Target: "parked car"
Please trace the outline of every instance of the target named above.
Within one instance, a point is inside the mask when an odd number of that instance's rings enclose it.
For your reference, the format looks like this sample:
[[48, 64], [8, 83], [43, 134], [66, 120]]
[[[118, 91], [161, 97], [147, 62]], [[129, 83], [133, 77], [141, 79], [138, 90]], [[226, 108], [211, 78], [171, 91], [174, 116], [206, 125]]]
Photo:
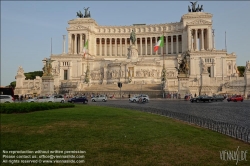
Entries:
[[13, 103], [14, 102], [14, 98], [10, 95], [0, 95], [0, 103]]
[[84, 105], [84, 103], [88, 103], [88, 99], [84, 96], [79, 96], [81, 97], [74, 97], [68, 100], [68, 102], [73, 103], [82, 102]]
[[194, 103], [192, 102], [198, 102], [196, 103], [201, 102], [207, 102], [205, 101], [210, 102], [214, 101], [213, 100], [213, 97], [204, 95], [205, 96], [199, 96], [195, 98], [192, 98], [191, 97], [190, 102]]
[[36, 103], [37, 102], [54, 102], [54, 98], [49, 96], [41, 96], [37, 97]]
[[227, 98], [228, 103], [229, 102], [232, 101], [236, 102], [239, 101], [243, 102], [244, 99], [243, 98], [241, 95], [234, 95], [234, 96]]
[[52, 96], [54, 97], [54, 102], [58, 102], [63, 103], [65, 102], [64, 96], [62, 95], [56, 95]]
[[30, 98], [32, 99], [28, 99], [24, 102], [38, 102], [37, 99], [38, 98]]
[[100, 101], [106, 102], [107, 100], [107, 99], [106, 95], [98, 95], [91, 98], [92, 103], [93, 102]]
[[213, 97], [213, 101], [222, 101], [226, 98], [224, 96], [220, 95], [214, 95]]

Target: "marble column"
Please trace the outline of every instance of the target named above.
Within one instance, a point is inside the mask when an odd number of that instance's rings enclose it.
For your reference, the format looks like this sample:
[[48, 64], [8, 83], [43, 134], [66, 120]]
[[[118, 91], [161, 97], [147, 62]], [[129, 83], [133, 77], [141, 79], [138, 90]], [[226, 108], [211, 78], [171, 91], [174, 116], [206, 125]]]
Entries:
[[165, 42], [166, 48], [166, 54], [168, 54], [168, 36], [166, 34], [165, 38], [166, 36], [166, 44]]
[[74, 54], [77, 54], [77, 34], [75, 34], [74, 43]]
[[120, 56], [122, 56], [122, 38], [120, 38]]
[[127, 39], [126, 37], [125, 39], [125, 56], [129, 55], [128, 54]]
[[107, 38], [104, 38], [105, 42], [104, 47], [104, 55], [107, 56]]
[[99, 56], [103, 55], [102, 54], [102, 38], [99, 38]]
[[142, 55], [142, 36], [140, 39], [140, 55]]
[[152, 55], [152, 48], [153, 50], [152, 41], [152, 37], [150, 37], [150, 55]]
[[117, 38], [115, 38], [115, 56], [118, 56], [118, 52], [117, 43]]
[[201, 50], [204, 50], [204, 29], [201, 29]]
[[171, 54], [173, 54], [173, 35], [171, 35]]
[[110, 46], [109, 44], [110, 50], [110, 56], [112, 56], [112, 38], [110, 38]]
[[80, 53], [84, 52], [83, 51], [83, 45], [82, 38], [82, 34], [80, 34]]
[[194, 44], [195, 42], [194, 50], [197, 51], [198, 51], [197, 47], [197, 43], [198, 33], [198, 29], [195, 29], [195, 33]]
[[147, 37], [145, 37], [145, 54], [147, 57]]
[[179, 35], [176, 35], [176, 54], [179, 54], [179, 46], [178, 39]]

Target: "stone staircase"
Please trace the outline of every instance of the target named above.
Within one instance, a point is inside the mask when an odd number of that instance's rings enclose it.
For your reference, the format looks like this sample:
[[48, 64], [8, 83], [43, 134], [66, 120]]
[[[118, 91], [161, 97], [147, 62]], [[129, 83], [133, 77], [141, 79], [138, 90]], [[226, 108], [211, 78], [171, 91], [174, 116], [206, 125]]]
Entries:
[[[162, 96], [161, 84], [142, 84], [144, 85], [136, 84], [123, 84], [121, 90], [121, 95], [125, 97], [123, 98], [128, 98], [129, 94], [132, 98], [132, 96], [140, 94], [145, 94], [149, 95], [150, 98], [161, 98]], [[120, 97], [120, 89], [117, 84], [108, 84], [104, 85], [98, 84], [100, 85], [91, 85], [86, 87], [85, 86], [83, 91], [78, 91], [77, 93], [89, 95], [92, 94], [107, 94], [105, 95], [110, 96], [114, 95], [116, 99]]]
[[[161, 84], [130, 84], [123, 84], [121, 90], [124, 91], [157, 91], [161, 90]], [[103, 85], [99, 84], [97, 85], [91, 85], [87, 87], [84, 88], [85, 91], [115, 91], [120, 90], [120, 89], [117, 84], [109, 84]]]

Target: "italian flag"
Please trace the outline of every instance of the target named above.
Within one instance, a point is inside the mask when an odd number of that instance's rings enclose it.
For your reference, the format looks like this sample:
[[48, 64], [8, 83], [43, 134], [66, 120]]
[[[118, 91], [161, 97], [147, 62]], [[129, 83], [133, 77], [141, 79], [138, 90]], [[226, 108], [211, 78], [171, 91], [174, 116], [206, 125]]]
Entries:
[[88, 40], [87, 40], [84, 46], [83, 51], [85, 57], [86, 52], [87, 54], [88, 46]]
[[164, 45], [164, 36], [161, 36], [160, 39], [154, 47], [154, 51], [156, 52], [159, 48], [159, 47], [163, 47]]

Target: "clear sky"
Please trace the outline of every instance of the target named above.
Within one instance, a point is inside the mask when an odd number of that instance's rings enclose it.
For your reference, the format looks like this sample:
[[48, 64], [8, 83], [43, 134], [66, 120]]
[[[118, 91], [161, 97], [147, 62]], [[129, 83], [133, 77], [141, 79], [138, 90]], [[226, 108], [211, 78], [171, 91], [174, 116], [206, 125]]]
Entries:
[[[153, 24], [179, 22], [182, 15], [188, 13], [188, 9], [189, 1], [117, 1], [64, 1], [1, 1], [1, 86], [9, 85], [10, 82], [15, 81], [15, 76], [17, 72], [18, 66], [22, 66], [25, 72], [37, 71], [41, 71], [43, 66], [42, 59], [50, 56], [51, 48], [51, 37], [53, 41], [53, 54], [58, 54], [62, 53], [62, 35], [67, 35], [66, 27], [68, 27], [67, 21], [76, 18], [76, 12], [80, 10], [84, 12], [83, 8], [88, 6], [92, 18], [100, 25], [117, 25], [148, 24]], [[198, 1], [198, 4], [203, 5], [204, 11], [213, 14], [213, 29], [215, 29], [215, 41], [216, 49], [225, 49], [225, 30], [227, 35], [227, 47], [228, 53], [236, 52], [237, 58], [237, 66], [245, 66], [247, 60], [250, 60], [250, 54], [249, 50], [250, 46], [250, 20], [250, 2], [244, 1]]]

